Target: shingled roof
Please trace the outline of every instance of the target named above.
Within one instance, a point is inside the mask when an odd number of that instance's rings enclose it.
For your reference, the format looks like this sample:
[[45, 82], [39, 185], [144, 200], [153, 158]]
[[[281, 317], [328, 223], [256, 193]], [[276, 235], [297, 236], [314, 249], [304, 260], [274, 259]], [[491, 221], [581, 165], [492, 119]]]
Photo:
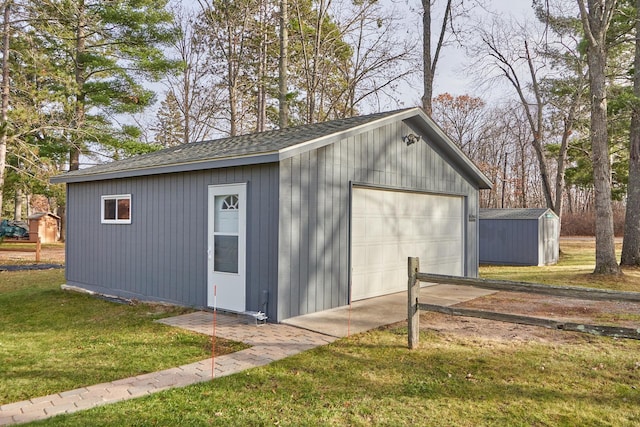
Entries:
[[51, 182], [80, 182], [156, 174], [265, 163], [276, 162], [304, 151], [314, 149], [375, 126], [380, 126], [392, 120], [427, 121], [431, 124], [427, 128], [437, 130], [439, 139], [447, 140], [450, 148], [462, 162], [471, 175], [475, 175], [482, 188], [489, 188], [490, 183], [472, 163], [451, 142], [419, 108], [411, 108], [298, 126], [276, 130], [206, 141], [190, 143], [99, 165], [84, 169], [68, 172], [51, 178]]

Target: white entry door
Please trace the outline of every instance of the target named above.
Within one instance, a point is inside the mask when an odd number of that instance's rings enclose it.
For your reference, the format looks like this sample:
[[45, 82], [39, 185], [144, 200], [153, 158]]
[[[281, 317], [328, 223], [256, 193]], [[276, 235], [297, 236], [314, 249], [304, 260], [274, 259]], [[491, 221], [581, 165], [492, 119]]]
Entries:
[[351, 232], [352, 270], [352, 280], [351, 297], [353, 301], [407, 290], [407, 257], [420, 257], [420, 271], [429, 273], [453, 275], [464, 275], [464, 197], [393, 191], [378, 189], [353, 187], [352, 196], [352, 228]]
[[246, 288], [246, 184], [217, 185], [209, 186], [208, 193], [208, 306], [238, 312], [245, 312]]

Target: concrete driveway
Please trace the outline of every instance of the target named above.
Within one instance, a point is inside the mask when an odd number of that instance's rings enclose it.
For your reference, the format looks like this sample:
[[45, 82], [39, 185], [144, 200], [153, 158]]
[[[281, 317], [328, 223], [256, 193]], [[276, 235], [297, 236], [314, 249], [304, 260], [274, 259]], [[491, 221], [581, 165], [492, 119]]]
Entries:
[[[387, 295], [354, 302], [351, 305], [286, 319], [282, 323], [336, 337], [344, 337], [376, 328], [382, 326], [402, 321], [407, 319], [407, 292], [400, 292], [393, 294]], [[423, 284], [420, 293], [420, 302], [424, 303], [450, 306], [483, 296], [495, 293], [494, 291], [464, 286], [429, 284]]]

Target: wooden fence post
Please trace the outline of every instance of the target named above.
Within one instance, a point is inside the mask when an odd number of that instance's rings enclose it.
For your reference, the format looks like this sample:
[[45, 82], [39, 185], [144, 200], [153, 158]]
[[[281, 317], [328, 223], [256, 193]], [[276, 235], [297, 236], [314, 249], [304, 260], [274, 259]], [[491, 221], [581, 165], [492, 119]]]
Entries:
[[41, 255], [41, 239], [38, 235], [37, 237], [36, 244], [36, 254], [35, 256], [37, 264], [39, 261], [40, 263]]
[[408, 260], [408, 345], [409, 349], [413, 349], [417, 347], [419, 343], [419, 309], [418, 305], [419, 287], [419, 282], [417, 278], [417, 274], [419, 271], [419, 258], [413, 257], [409, 257]]

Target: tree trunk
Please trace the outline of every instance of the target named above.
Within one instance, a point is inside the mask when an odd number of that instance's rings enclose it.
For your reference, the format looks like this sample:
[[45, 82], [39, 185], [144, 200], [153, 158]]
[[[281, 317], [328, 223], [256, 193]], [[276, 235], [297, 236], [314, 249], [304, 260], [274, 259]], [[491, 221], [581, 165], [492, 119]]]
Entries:
[[607, 62], [607, 31], [616, 6], [616, 0], [589, 0], [586, 5], [584, 0], [577, 0], [587, 45], [587, 55], [589, 70], [589, 83], [591, 102], [590, 136], [591, 142], [594, 185], [595, 211], [596, 259], [595, 274], [621, 274], [615, 255], [615, 248], [613, 218], [611, 199], [611, 171], [608, 142], [607, 116], [606, 68]]
[[287, 80], [288, 67], [288, 4], [287, 0], [280, 0], [280, 47], [279, 70], [279, 126], [281, 130], [288, 127], [289, 114], [287, 98], [288, 90], [288, 78]]
[[1, 117], [0, 130], [0, 217], [2, 216], [3, 196], [3, 192], [5, 177], [6, 159], [8, 132], [8, 113], [10, 90], [9, 60], [11, 26], [10, 25], [10, 11], [11, 3], [9, 0], [5, 5], [4, 9], [3, 40], [2, 81]]
[[508, 157], [508, 153], [505, 153], [503, 168], [502, 182], [501, 205], [502, 210], [506, 207], [505, 204], [506, 187], [507, 177], [507, 169]]
[[627, 201], [623, 243], [621, 259], [621, 265], [628, 266], [640, 266], [640, 0], [636, 0], [636, 26], [633, 86], [634, 96], [630, 129], [629, 174], [627, 192]]
[[237, 73], [239, 65], [238, 63], [239, 59], [237, 48], [233, 35], [234, 30], [230, 21], [227, 24], [227, 45], [228, 53], [227, 68], [228, 78], [227, 87], [229, 99], [230, 124], [229, 135], [233, 136], [237, 135], [238, 98], [237, 85], [238, 74]]
[[440, 52], [444, 44], [444, 37], [446, 32], [447, 24], [451, 18], [452, 8], [452, 0], [447, 0], [443, 19], [435, 52], [432, 56], [431, 49], [431, 0], [422, 0], [423, 12], [423, 65], [424, 75], [423, 79], [424, 89], [424, 93], [422, 99], [423, 108], [427, 115], [431, 116], [432, 112], [433, 83]]
[[[332, 1], [319, 0], [317, 7], [318, 11], [315, 26], [315, 33], [313, 51], [313, 61], [311, 73], [311, 83], [307, 97], [308, 111], [307, 123], [315, 123], [319, 121], [318, 106], [318, 91], [320, 83], [319, 69], [320, 67], [321, 57], [320, 52], [323, 33], [323, 22], [327, 13], [327, 9]], [[321, 104], [319, 108], [323, 108]]]
[[61, 205], [56, 209], [56, 213], [60, 218], [60, 236], [59, 241], [64, 242], [65, 242], [66, 238], [66, 206], [62, 205]]
[[14, 220], [17, 221], [22, 221], [22, 217], [23, 205], [24, 197], [23, 193], [21, 189], [17, 189], [15, 193], [14, 208]]
[[267, 89], [267, 48], [268, 44], [267, 21], [267, 6], [265, 2], [260, 2], [259, 7], [259, 11], [258, 34], [259, 32], [257, 75], [256, 118], [256, 132], [262, 132], [266, 129]]
[[427, 115], [431, 116], [432, 112], [433, 85], [434, 73], [431, 64], [431, 0], [422, 0], [423, 12], [423, 67], [424, 71], [423, 84], [424, 93], [422, 99], [422, 106]]
[[606, 52], [602, 49], [590, 48], [588, 55], [590, 79], [591, 101], [591, 143], [594, 180], [595, 201], [596, 257], [596, 264], [594, 273], [603, 274], [619, 274], [620, 270], [616, 260], [614, 235], [613, 216], [611, 200], [611, 171], [609, 154], [607, 122], [607, 102], [605, 69], [606, 65]]
[[85, 98], [84, 85], [86, 80], [85, 71], [84, 58], [86, 42], [86, 28], [84, 3], [82, 0], [78, 6], [79, 10], [78, 15], [78, 25], [76, 35], [76, 50], [75, 55], [76, 63], [75, 68], [76, 98], [75, 102], [74, 133], [70, 149], [69, 166], [69, 170], [73, 171], [79, 169], [82, 143], [80, 130], [84, 127], [85, 117]]
[[184, 71], [182, 101], [183, 123], [184, 125], [182, 131], [182, 144], [188, 144], [191, 140], [191, 136], [192, 132], [191, 127], [191, 106], [192, 102], [191, 97], [191, 77], [193, 72], [191, 63], [190, 63], [185, 56], [184, 60], [186, 65]]

